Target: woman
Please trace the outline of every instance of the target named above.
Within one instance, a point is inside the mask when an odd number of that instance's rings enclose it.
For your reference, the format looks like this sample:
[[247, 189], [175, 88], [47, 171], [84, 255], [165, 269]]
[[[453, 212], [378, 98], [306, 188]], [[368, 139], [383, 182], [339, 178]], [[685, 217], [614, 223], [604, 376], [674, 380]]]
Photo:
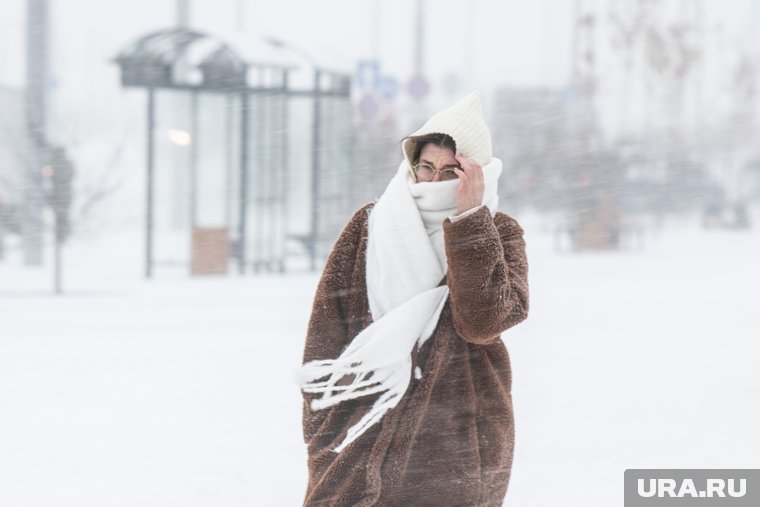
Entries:
[[510, 361], [500, 334], [525, 319], [528, 313], [528, 271], [522, 227], [512, 218], [498, 210], [497, 184], [502, 168], [500, 159], [492, 157], [490, 136], [481, 111], [479, 94], [474, 92], [455, 105], [435, 115], [403, 142], [404, 161], [380, 198], [358, 210], [341, 233], [330, 254], [319, 283], [308, 328], [300, 379], [304, 397], [303, 430], [308, 452], [309, 481], [304, 505], [347, 506], [502, 506], [510, 476], [514, 441]]

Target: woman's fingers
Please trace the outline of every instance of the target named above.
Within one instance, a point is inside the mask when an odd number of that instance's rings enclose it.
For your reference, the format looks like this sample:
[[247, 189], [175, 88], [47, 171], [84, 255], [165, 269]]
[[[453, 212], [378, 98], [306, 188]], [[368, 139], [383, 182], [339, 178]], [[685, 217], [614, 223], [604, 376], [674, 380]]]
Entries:
[[464, 171], [468, 173], [468, 175], [477, 177], [482, 179], [482, 169], [475, 161], [468, 157], [464, 156], [460, 154], [456, 154], [455, 157]]
[[481, 167], [475, 161], [468, 157], [456, 153], [455, 157], [462, 169], [454, 169], [460, 179], [457, 197], [457, 204], [460, 212], [482, 204], [484, 189], [484, 175]]
[[459, 163], [461, 168], [464, 169], [464, 168], [469, 166], [469, 160], [465, 159], [462, 155], [457, 153], [455, 156], [456, 159]]

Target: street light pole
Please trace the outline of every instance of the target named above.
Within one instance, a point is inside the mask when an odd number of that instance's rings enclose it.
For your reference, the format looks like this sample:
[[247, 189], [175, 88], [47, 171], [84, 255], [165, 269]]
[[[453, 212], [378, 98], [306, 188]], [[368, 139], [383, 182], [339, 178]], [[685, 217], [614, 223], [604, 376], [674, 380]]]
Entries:
[[148, 279], [152, 278], [153, 258], [154, 224], [154, 183], [155, 173], [154, 168], [155, 136], [155, 90], [149, 87], [147, 101], [147, 115], [146, 166], [147, 170], [146, 179], [146, 199], [145, 222], [145, 277]]
[[425, 27], [424, 18], [424, 0], [417, 0], [416, 5], [416, 15], [414, 49], [414, 64], [416, 73], [424, 76], [424, 31]]
[[240, 165], [239, 212], [240, 218], [238, 226], [239, 227], [237, 248], [238, 268], [240, 275], [245, 274], [246, 270], [247, 256], [248, 209], [249, 181], [248, 165], [249, 161], [249, 153], [250, 119], [249, 94], [245, 89], [241, 89], [240, 94], [241, 111], [240, 120], [241, 143], [240, 150]]
[[317, 268], [316, 264], [319, 223], [320, 171], [320, 150], [321, 138], [320, 134], [321, 112], [321, 100], [319, 94], [320, 90], [321, 74], [319, 68], [315, 67], [314, 72], [312, 133], [311, 188], [311, 223], [310, 268], [313, 273]]
[[190, 0], [177, 0], [176, 5], [177, 26], [180, 28], [188, 28], [190, 20]]

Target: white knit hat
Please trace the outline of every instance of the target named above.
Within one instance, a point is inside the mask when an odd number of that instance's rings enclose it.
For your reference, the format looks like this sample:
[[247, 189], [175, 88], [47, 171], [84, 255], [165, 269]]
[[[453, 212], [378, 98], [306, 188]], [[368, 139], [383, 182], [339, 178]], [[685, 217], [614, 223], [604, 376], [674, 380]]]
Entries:
[[[449, 135], [455, 141], [457, 153], [471, 158], [482, 167], [488, 164], [492, 158], [492, 147], [491, 136], [482, 113], [479, 91], [473, 91], [454, 105], [433, 115], [422, 127], [409, 136], [417, 136], [435, 133], [441, 133]], [[410, 166], [413, 164], [414, 140], [406, 139], [403, 143], [402, 148], [403, 154]]]

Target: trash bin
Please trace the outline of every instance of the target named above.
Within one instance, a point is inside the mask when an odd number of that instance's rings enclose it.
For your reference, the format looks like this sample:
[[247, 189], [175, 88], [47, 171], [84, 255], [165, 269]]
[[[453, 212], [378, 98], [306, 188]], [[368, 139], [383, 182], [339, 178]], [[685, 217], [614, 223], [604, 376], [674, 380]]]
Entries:
[[228, 274], [228, 270], [230, 254], [230, 246], [229, 229], [226, 227], [213, 228], [209, 227], [197, 227], [193, 229], [192, 237], [191, 270], [191, 276]]

